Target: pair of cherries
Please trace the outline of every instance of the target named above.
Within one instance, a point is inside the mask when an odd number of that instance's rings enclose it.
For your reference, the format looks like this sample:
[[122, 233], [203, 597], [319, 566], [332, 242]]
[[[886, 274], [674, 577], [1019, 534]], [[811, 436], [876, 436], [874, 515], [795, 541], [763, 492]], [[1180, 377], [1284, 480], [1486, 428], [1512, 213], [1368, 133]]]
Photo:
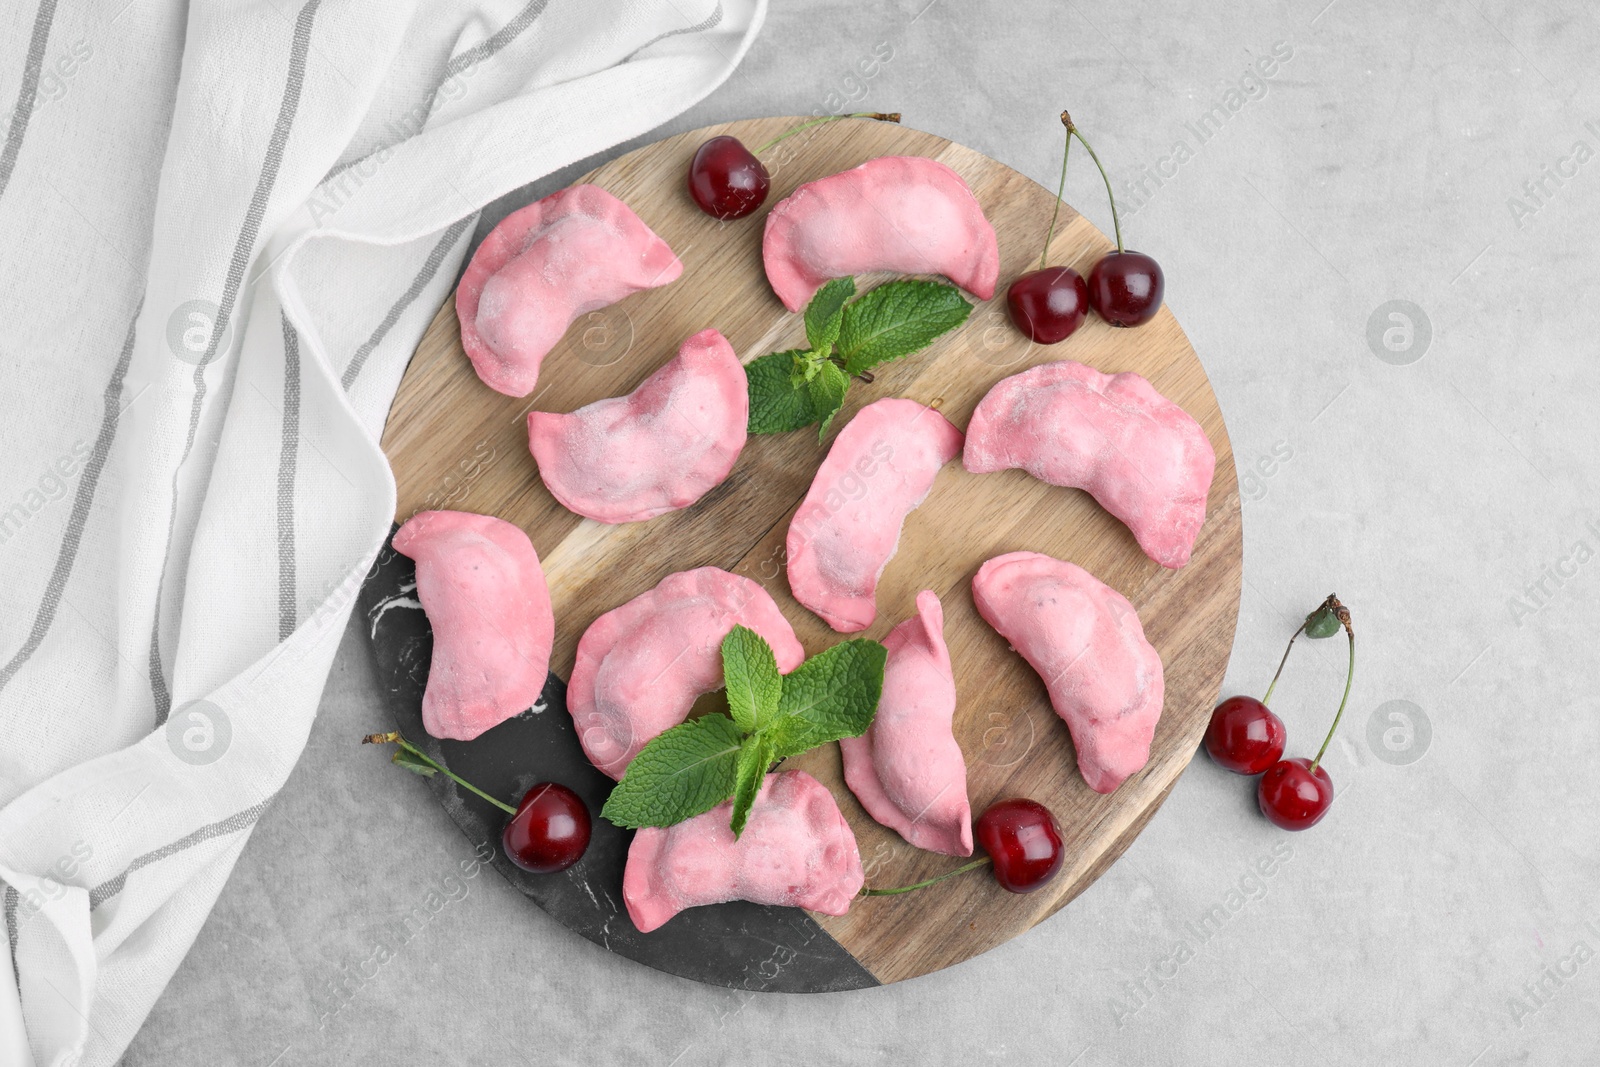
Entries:
[[[1007, 304], [1014, 323], [1026, 337], [1038, 344], [1055, 344], [1072, 335], [1083, 324], [1091, 308], [1113, 327], [1136, 327], [1149, 321], [1158, 311], [1164, 299], [1164, 275], [1158, 263], [1149, 255], [1124, 249], [1116, 205], [1109, 178], [1094, 151], [1065, 110], [1060, 116], [1066, 132], [1060, 185], [1039, 268], [1016, 278], [1007, 291]], [[1075, 136], [1089, 153], [1103, 179], [1110, 200], [1117, 248], [1097, 261], [1086, 281], [1074, 268], [1045, 266], [1060, 206], [1072, 141]]]
[[[1259, 810], [1275, 825], [1290, 831], [1306, 830], [1321, 820], [1330, 808], [1335, 794], [1330, 776], [1321, 762], [1341, 719], [1353, 681], [1354, 635], [1349, 612], [1332, 594], [1301, 625], [1292, 636], [1263, 701], [1246, 696], [1233, 696], [1223, 701], [1215, 708], [1205, 735], [1205, 746], [1212, 759], [1226, 769], [1242, 775], [1261, 775], [1257, 789]], [[1331, 637], [1343, 627], [1349, 639], [1349, 665], [1344, 695], [1324, 743], [1314, 759], [1283, 759], [1287, 734], [1283, 720], [1266, 706], [1296, 639], [1302, 633], [1316, 639]]]
[[[1111, 185], [1094, 152], [1067, 114], [1061, 113], [1067, 132], [1067, 150], [1063, 156], [1062, 183], [1039, 269], [1020, 276], [1007, 290], [1007, 303], [1014, 322], [1036, 344], [1055, 344], [1067, 338], [1081, 326], [1091, 308], [1112, 326], [1133, 327], [1149, 321], [1158, 312], [1164, 298], [1164, 275], [1158, 263], [1149, 255], [1124, 249]], [[898, 122], [899, 114], [861, 113], [845, 116], [829, 116], [796, 127], [752, 152], [736, 138], [726, 135], [710, 138], [697, 149], [689, 168], [687, 180], [689, 194], [704, 213], [723, 221], [747, 217], [764, 203], [771, 187], [770, 173], [757, 157], [785, 138], [817, 124], [839, 118], [863, 117]], [[1118, 248], [1097, 261], [1087, 281], [1072, 267], [1044, 267], [1064, 188], [1067, 155], [1074, 135], [1088, 149], [1105, 182], [1112, 209]]]

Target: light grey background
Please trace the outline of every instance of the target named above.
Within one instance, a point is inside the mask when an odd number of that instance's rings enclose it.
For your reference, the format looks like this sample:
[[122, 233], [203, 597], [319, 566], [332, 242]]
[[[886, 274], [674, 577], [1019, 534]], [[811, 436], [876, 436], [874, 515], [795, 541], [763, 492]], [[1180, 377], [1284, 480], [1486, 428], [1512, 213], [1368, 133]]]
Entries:
[[[490, 871], [447, 884], [471, 849], [422, 785], [355, 741], [388, 723], [362, 637], [351, 626], [302, 764], [258, 828], [209, 922], [125, 1059], [126, 1065], [279, 1065], [377, 1062], [722, 1064], [992, 1061], [1073, 1064], [1526, 1064], [1595, 1062], [1600, 1034], [1600, 745], [1591, 675], [1600, 569], [1596, 359], [1600, 99], [1591, 76], [1600, 23], [1585, 4], [1483, 0], [1445, 5], [1346, 0], [1222, 5], [909, 1], [891, 5], [781, 4], [731, 82], [662, 133], [744, 116], [885, 108], [1053, 184], [1061, 147], [1057, 111], [1069, 106], [1124, 189], [1145, 165], [1173, 174], [1123, 223], [1129, 243], [1165, 265], [1169, 301], [1203, 359], [1226, 415], [1246, 494], [1246, 583], [1227, 691], [1260, 692], [1297, 620], [1331, 590], [1352, 606], [1362, 644], [1355, 696], [1328, 761], [1340, 796], [1325, 823], [1299, 836], [1276, 831], [1255, 812], [1252, 785], [1198, 758], [1128, 855], [1065, 912], [1007, 946], [948, 971], [880, 990], [825, 996], [767, 996], [696, 986], [611, 955], [557, 926]], [[1275, 704], [1288, 722], [1292, 753], [1311, 755], [1328, 723], [1345, 669], [1341, 642], [1297, 650]], [[1281, 41], [1293, 56], [1203, 144], [1187, 129]], [[391, 960], [371, 967], [374, 933], [439, 892], [454, 898]], [[1079, 154], [1067, 197], [1109, 232], [1103, 191]], [[1390, 300], [1412, 301], [1432, 328], [1424, 351], [1418, 321], [1368, 320]], [[1368, 721], [1389, 700], [1433, 732], [1425, 750], [1403, 720]], [[1203, 942], [1188, 926], [1220, 904], [1220, 930]], [[868, 78], [858, 66], [882, 42], [894, 55]], [[1256, 861], [1286, 847], [1292, 853], [1261, 878]], [[1161, 164], [1184, 139], [1192, 157]]]

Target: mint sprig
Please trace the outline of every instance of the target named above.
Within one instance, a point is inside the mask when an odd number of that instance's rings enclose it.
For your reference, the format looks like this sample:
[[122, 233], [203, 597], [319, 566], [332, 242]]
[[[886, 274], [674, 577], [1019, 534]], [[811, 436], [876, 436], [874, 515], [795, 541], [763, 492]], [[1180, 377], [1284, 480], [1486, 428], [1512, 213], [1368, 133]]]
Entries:
[[819, 441], [844, 403], [850, 378], [919, 350], [965, 321], [973, 308], [951, 284], [915, 279], [904, 279], [886, 283], [857, 298], [853, 277], [831, 279], [813, 296], [803, 315], [809, 349], [794, 349], [762, 356], [746, 366], [750, 400], [749, 433], [779, 434], [819, 422]]
[[773, 762], [839, 739], [861, 735], [873, 722], [882, 688], [886, 651], [880, 643], [860, 639], [843, 642], [806, 661], [787, 676], [779, 674], [771, 646], [755, 631], [737, 625], [721, 643], [730, 714], [712, 713], [671, 728], [650, 741], [631, 762], [600, 813], [614, 824], [629, 828], [669, 826], [702, 813], [733, 797], [730, 826], [736, 837], [743, 831], [755, 798]]

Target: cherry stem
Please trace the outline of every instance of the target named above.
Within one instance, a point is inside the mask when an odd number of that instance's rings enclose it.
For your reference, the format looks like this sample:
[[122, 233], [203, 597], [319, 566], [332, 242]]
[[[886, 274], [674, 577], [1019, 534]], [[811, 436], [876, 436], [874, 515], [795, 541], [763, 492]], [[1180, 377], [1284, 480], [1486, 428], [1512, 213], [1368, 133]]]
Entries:
[[434, 760], [397, 732], [365, 735], [362, 740], [362, 744], [373, 744], [396, 743], [402, 749], [478, 796], [513, 816], [516, 814], [516, 809], [490, 795], [468, 782]]
[[1263, 706], [1267, 706], [1294, 644], [1299, 635], [1305, 631], [1309, 618], [1307, 622], [1303, 622], [1291, 637], [1285, 651], [1262, 702]]
[[1329, 596], [1329, 601], [1348, 636], [1348, 660], [1347, 677], [1341, 702], [1332, 725], [1309, 770], [1315, 772], [1336, 732], [1348, 701], [1353, 681], [1355, 654], [1355, 639], [1349, 611], [1333, 596]]
[[1070, 125], [1065, 140], [1062, 165], [1056, 200], [1044, 247], [1041, 254], [1039, 269], [1045, 269], [1049, 249], [1061, 207], [1068, 162], [1072, 140]]
[[868, 118], [880, 121], [899, 123], [901, 119], [901, 113], [872, 113], [835, 114], [821, 117], [794, 127], [768, 142], [756, 150], [755, 154], [759, 156], [790, 136], [817, 125], [845, 118]]
[[1105, 185], [1112, 212], [1117, 251], [1121, 253], [1125, 251], [1120, 231], [1120, 223], [1113, 191], [1108, 175], [1092, 147], [1073, 123], [1068, 112], [1063, 111], [1061, 118], [1068, 131], [1069, 138], [1075, 135], [1090, 155], [1101, 175]]
[[858, 895], [862, 897], [897, 895], [928, 887], [950, 877], [961, 874], [993, 862], [989, 856], [983, 856], [960, 867], [921, 882], [906, 886], [880, 889], [863, 888]]

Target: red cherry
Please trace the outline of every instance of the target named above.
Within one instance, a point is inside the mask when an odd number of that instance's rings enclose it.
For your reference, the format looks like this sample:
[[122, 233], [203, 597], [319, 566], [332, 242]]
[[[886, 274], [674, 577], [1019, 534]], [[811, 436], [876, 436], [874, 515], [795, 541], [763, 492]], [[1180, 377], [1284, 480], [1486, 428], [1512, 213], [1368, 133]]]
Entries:
[[1113, 251], [1101, 258], [1091, 272], [1087, 285], [1089, 303], [1100, 316], [1113, 326], [1122, 327], [1139, 326], [1153, 318], [1162, 304], [1164, 293], [1164, 274], [1152, 256], [1132, 251]]
[[724, 135], [709, 139], [700, 146], [692, 160], [688, 173], [688, 189], [696, 204], [707, 214], [722, 220], [743, 218], [756, 210], [765, 202], [770, 186], [770, 176], [764, 165], [736, 138]]
[[1286, 830], [1296, 831], [1310, 828], [1322, 819], [1331, 805], [1334, 795], [1331, 780], [1325, 768], [1319, 764], [1313, 771], [1311, 761], [1303, 758], [1278, 761], [1268, 769], [1259, 781], [1258, 799], [1261, 812], [1274, 824]]
[[1260, 774], [1282, 758], [1286, 741], [1286, 729], [1283, 721], [1262, 702], [1247, 696], [1235, 696], [1222, 701], [1214, 711], [1205, 735], [1205, 747], [1215, 762], [1226, 769], [1239, 774], [1251, 775]]
[[554, 783], [539, 783], [529, 789], [503, 831], [502, 842], [509, 859], [524, 870], [542, 874], [559, 872], [577, 863], [587, 849], [591, 835], [591, 816], [583, 801], [570, 788]]
[[1064, 855], [1060, 828], [1049, 809], [1034, 801], [1021, 798], [1010, 798], [995, 803], [980, 816], [974, 827], [977, 841], [992, 859], [995, 878], [1002, 887], [1014, 893], [1028, 893], [1040, 888], [1052, 879], [1062, 866]]
[[1089, 294], [1085, 281], [1075, 270], [1065, 267], [1049, 267], [1024, 274], [1013, 282], [1007, 291], [1007, 301], [1011, 316], [1018, 329], [1031, 340], [1040, 344], [1055, 344], [1067, 338], [1081, 326], [1085, 319], [1089, 305]]

